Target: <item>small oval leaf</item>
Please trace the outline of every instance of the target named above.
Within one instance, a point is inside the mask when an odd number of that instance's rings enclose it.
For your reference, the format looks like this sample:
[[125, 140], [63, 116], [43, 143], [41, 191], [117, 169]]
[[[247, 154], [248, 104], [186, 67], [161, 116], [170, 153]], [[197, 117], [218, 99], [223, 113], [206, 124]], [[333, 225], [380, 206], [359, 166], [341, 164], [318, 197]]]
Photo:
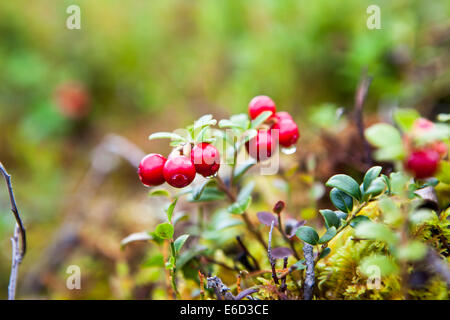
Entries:
[[303, 226], [297, 229], [296, 236], [305, 242], [309, 244], [314, 245], [318, 244], [319, 238], [319, 236], [316, 231], [311, 227], [307, 226]]
[[265, 225], [270, 227], [273, 221], [275, 227], [278, 226], [278, 222], [277, 217], [275, 217], [272, 213], [264, 211], [262, 211], [257, 213], [257, 217], [260, 222]]
[[158, 225], [157, 226], [155, 230], [155, 234], [161, 238], [164, 239], [171, 239], [174, 233], [174, 229], [172, 225], [171, 224], [166, 222]]
[[361, 194], [360, 189], [358, 184], [354, 179], [347, 175], [342, 174], [338, 174], [333, 176], [327, 181], [326, 186], [336, 188], [342, 191], [356, 199], [359, 200], [361, 199]]

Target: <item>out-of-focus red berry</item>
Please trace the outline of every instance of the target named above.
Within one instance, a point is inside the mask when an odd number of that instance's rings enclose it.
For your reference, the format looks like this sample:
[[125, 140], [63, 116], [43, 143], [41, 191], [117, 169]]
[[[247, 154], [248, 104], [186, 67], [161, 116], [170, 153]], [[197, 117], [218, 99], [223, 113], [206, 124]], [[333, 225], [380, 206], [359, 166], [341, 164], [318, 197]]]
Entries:
[[159, 154], [151, 153], [144, 157], [141, 161], [139, 165], [138, 172], [140, 179], [144, 185], [149, 186], [154, 186], [159, 185], [165, 182], [163, 174], [163, 168], [166, 161], [166, 158]]
[[413, 125], [413, 131], [416, 132], [425, 132], [430, 130], [434, 128], [434, 123], [424, 118], [420, 118], [416, 120]]
[[437, 152], [440, 156], [442, 158], [443, 158], [447, 155], [448, 151], [448, 147], [446, 143], [442, 141], [437, 141], [432, 144], [431, 148]]
[[406, 168], [414, 174], [415, 178], [422, 179], [430, 177], [434, 175], [438, 168], [439, 160], [440, 159], [439, 155], [435, 150], [429, 149], [423, 149], [425, 150], [420, 150], [412, 152], [409, 156], [406, 162]]
[[191, 160], [195, 167], [196, 172], [200, 174], [205, 177], [209, 177], [216, 174], [220, 167], [220, 157], [219, 152], [216, 147], [211, 144], [203, 142], [193, 147], [191, 151]]
[[172, 186], [177, 188], [181, 188], [185, 187], [191, 183], [195, 179], [196, 172], [195, 168], [189, 157], [179, 155], [181, 156], [177, 156], [169, 157], [164, 166], [163, 172], [164, 178], [168, 184]]
[[278, 122], [282, 120], [287, 119], [293, 120], [292, 116], [287, 112], [285, 111], [278, 111], [280, 112], [276, 112], [273, 117], [278, 121]]
[[76, 119], [81, 118], [85, 116], [89, 113], [90, 109], [90, 100], [89, 95], [84, 86], [78, 83], [70, 82], [62, 85], [57, 88], [55, 96], [56, 102], [59, 109], [64, 115], [70, 118]]
[[274, 102], [270, 97], [262, 95], [253, 98], [250, 102], [248, 108], [251, 119], [255, 119], [258, 115], [265, 111], [271, 111], [273, 116], [276, 111], [276, 107]]
[[274, 124], [272, 127], [272, 135], [276, 134], [273, 130], [278, 130], [279, 138], [279, 144], [284, 147], [290, 147], [296, 143], [300, 135], [297, 124], [291, 119], [282, 119], [282, 120]]
[[246, 143], [246, 150], [250, 156], [258, 161], [263, 161], [268, 159], [271, 157], [277, 146], [277, 141], [273, 137], [269, 130], [259, 130], [256, 136]]

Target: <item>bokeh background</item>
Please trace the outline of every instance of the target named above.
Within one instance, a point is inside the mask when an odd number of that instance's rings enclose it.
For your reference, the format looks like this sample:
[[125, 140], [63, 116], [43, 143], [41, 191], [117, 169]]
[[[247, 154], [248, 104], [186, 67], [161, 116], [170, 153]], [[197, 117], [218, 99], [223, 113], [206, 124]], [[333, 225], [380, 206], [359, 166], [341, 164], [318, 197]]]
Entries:
[[[156, 284], [161, 277], [161, 269], [153, 259], [145, 260], [152, 246], [140, 243], [124, 250], [120, 250], [120, 240], [132, 232], [150, 229], [159, 221], [164, 202], [149, 199], [132, 165], [141, 154], [131, 143], [146, 153], [153, 152], [168, 154], [170, 150], [166, 141], [147, 141], [148, 134], [158, 131], [169, 131], [187, 124], [204, 114], [211, 113], [218, 119], [246, 110], [249, 101], [255, 95], [266, 94], [274, 99], [279, 109], [291, 112], [300, 124], [302, 137], [296, 159], [314, 152], [313, 142], [320, 129], [338, 135], [336, 110], [349, 114], [352, 110], [356, 85], [364, 70], [373, 77], [365, 109], [367, 120], [388, 118], [389, 110], [396, 106], [417, 108], [423, 115], [432, 118], [438, 113], [449, 110], [450, 62], [450, 1], [344, 1], [324, 0], [310, 1], [226, 0], [87, 1], [18, 0], [0, 2], [0, 160], [12, 175], [18, 204], [28, 231], [29, 251], [20, 269], [18, 294], [19, 298], [104, 299], [139, 298], [165, 298], [164, 288]], [[11, 237], [14, 224], [3, 182], [0, 186], [0, 298], [6, 297], [10, 266]], [[70, 291], [65, 287], [66, 269], [71, 263], [81, 266], [83, 289]], [[381, 30], [370, 30], [366, 27], [367, 7], [375, 3], [381, 7]], [[81, 7], [81, 30], [68, 30], [66, 7], [75, 3]], [[111, 141], [120, 145], [119, 151], [111, 149]], [[129, 156], [123, 162], [116, 152]], [[302, 215], [303, 207], [300, 203], [296, 215]]]

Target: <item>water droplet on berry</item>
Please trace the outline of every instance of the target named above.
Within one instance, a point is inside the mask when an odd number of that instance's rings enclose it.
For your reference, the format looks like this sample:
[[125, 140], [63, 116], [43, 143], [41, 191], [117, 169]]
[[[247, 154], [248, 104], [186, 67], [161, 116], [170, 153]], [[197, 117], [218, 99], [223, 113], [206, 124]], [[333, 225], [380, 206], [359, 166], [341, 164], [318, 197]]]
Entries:
[[285, 148], [287, 147], [282, 147], [281, 150], [282, 153], [288, 155], [295, 153], [297, 149], [295, 145], [290, 147]]

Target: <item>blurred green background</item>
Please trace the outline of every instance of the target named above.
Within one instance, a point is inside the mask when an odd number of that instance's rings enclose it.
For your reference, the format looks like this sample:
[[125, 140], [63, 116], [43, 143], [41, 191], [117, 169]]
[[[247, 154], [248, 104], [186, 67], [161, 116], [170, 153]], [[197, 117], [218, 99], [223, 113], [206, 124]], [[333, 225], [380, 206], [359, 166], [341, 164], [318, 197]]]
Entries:
[[[357, 82], [365, 68], [373, 78], [366, 109], [382, 116], [387, 107], [396, 106], [417, 107], [426, 117], [448, 108], [450, 77], [449, 49], [450, 45], [450, 1], [413, 1], [257, 0], [197, 1], [165, 0], [143, 1], [96, 0], [62, 1], [41, 0], [29, 1], [0, 1], [0, 160], [12, 175], [18, 203], [29, 232], [29, 252], [20, 270], [19, 298], [25, 280], [41, 260], [53, 234], [58, 232], [71, 206], [70, 201], [90, 166], [91, 152], [107, 133], [116, 133], [126, 137], [147, 152], [169, 153], [167, 144], [147, 141], [148, 134], [157, 131], [170, 131], [206, 113], [212, 113], [219, 119], [237, 112], [246, 112], [247, 104], [254, 95], [263, 94], [271, 96], [280, 109], [290, 111], [306, 131], [315, 124], [307, 118], [327, 102], [351, 111]], [[145, 193], [133, 169], [124, 165], [99, 192], [100, 196], [89, 206], [93, 213], [119, 211], [114, 217], [104, 218], [90, 234], [95, 234], [89, 254], [82, 250], [63, 263], [54, 274], [46, 275], [38, 289], [23, 289], [23, 296], [51, 298], [123, 298], [123, 275], [130, 271], [122, 270], [126, 256], [116, 252], [119, 240], [142, 221], [145, 210], [134, 203], [145, 203]], [[0, 183], [0, 297], [5, 298], [10, 266], [10, 239], [14, 225], [5, 188]], [[72, 261], [90, 266], [91, 287], [78, 295], [67, 291], [59, 279], [65, 279], [65, 267]], [[71, 85], [80, 89], [89, 106], [83, 115], [74, 117], [61, 111], [57, 90]], [[75, 3], [81, 7], [81, 30], [66, 29], [66, 7]], [[381, 30], [368, 30], [366, 7], [375, 3], [381, 7]], [[113, 248], [106, 262], [97, 256], [99, 236]]]

